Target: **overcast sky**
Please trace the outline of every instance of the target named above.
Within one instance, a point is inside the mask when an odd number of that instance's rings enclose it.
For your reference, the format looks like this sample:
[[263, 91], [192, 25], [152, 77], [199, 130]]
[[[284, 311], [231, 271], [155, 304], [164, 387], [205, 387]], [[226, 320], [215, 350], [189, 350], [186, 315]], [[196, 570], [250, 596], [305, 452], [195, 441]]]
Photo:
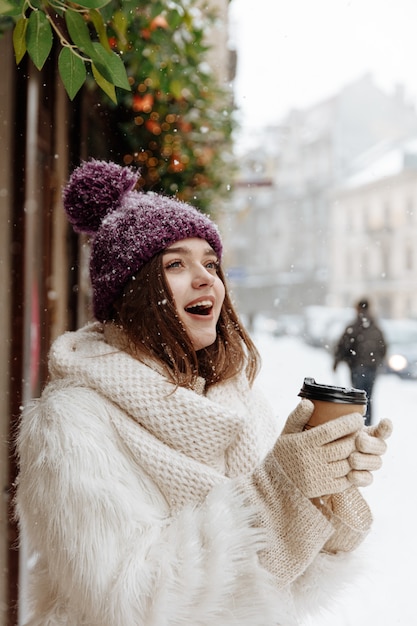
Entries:
[[417, 0], [232, 0], [230, 7], [230, 24], [231, 40], [238, 52], [238, 66], [235, 87], [236, 100], [241, 112], [241, 122], [246, 126], [257, 126], [280, 121], [290, 108], [309, 106], [338, 92], [342, 86], [370, 71], [377, 82], [385, 91], [393, 91], [397, 82], [405, 84], [407, 100], [417, 104]]

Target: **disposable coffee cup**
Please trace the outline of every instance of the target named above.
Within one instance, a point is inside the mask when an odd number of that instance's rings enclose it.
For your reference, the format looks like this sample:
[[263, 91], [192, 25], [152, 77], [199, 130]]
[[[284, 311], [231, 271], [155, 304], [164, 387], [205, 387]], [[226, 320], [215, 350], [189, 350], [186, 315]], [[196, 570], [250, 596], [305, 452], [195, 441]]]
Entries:
[[366, 412], [367, 400], [367, 395], [365, 391], [351, 387], [342, 387], [327, 385], [316, 383], [315, 378], [305, 378], [303, 385], [298, 395], [303, 398], [306, 398], [312, 401], [314, 405], [314, 411], [308, 423], [306, 424], [305, 429], [320, 425], [338, 417], [352, 413], [359, 413], [363, 416]]

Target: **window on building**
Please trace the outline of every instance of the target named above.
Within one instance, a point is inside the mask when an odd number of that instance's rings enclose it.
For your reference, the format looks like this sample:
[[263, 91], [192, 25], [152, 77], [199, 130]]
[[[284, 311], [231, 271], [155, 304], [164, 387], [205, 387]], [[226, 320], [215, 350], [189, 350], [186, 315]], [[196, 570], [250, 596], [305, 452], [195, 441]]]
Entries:
[[414, 266], [414, 248], [409, 242], [405, 245], [404, 252], [405, 270], [409, 271], [413, 270]]
[[414, 202], [413, 198], [409, 197], [406, 201], [406, 220], [409, 224], [410, 223], [414, 222], [415, 217], [414, 216]]

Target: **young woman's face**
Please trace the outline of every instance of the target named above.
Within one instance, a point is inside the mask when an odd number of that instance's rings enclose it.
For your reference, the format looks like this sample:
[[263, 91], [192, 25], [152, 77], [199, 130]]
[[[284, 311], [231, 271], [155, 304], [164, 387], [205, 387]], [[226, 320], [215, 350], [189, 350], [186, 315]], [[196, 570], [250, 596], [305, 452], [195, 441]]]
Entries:
[[189, 238], [176, 242], [163, 251], [163, 266], [166, 279], [172, 292], [176, 309], [188, 335], [196, 351], [213, 344], [216, 338], [216, 327], [225, 295], [225, 287], [218, 275], [217, 270], [219, 262], [216, 253], [205, 240], [198, 238]]

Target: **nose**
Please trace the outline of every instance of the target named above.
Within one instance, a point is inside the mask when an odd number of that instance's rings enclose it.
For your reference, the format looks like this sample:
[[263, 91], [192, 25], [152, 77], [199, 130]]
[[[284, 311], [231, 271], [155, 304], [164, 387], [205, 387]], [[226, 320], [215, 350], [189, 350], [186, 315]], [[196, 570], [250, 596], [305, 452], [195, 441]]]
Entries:
[[213, 286], [215, 278], [212, 273], [209, 272], [205, 267], [201, 265], [196, 269], [193, 277], [192, 284], [194, 288], [198, 288], [204, 286]]

